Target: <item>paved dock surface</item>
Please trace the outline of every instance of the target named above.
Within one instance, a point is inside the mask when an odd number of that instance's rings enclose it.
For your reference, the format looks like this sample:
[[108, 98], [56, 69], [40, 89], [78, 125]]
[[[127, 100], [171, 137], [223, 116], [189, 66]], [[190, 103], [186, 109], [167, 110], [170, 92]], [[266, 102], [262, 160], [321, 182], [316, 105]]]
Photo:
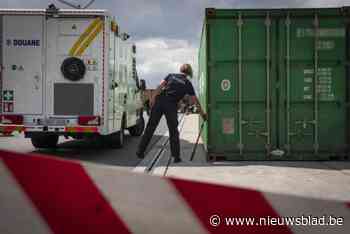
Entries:
[[[167, 137], [167, 129], [164, 118], [162, 121], [151, 144], [153, 146], [144, 160], [138, 159], [135, 155], [136, 148], [140, 138], [128, 136], [123, 149], [115, 149], [101, 148], [93, 142], [86, 141], [62, 140], [57, 150], [37, 150], [32, 147], [29, 139], [24, 139], [22, 134], [11, 137], [0, 137], [0, 148], [28, 153], [33, 152], [47, 154], [66, 159], [71, 159], [89, 163], [98, 164], [123, 169], [149, 173], [162, 176], [168, 176], [249, 188], [269, 192], [314, 198], [333, 199], [344, 201], [350, 201], [350, 161], [287, 161], [243, 161], [210, 163], [206, 161], [205, 153], [202, 143], [199, 144], [193, 162], [190, 158], [198, 132], [198, 115], [186, 115], [179, 127], [181, 131], [181, 154], [184, 162], [174, 165], [170, 156], [169, 144], [164, 147]], [[153, 169], [147, 171], [150, 164]], [[158, 158], [154, 159], [156, 154], [160, 154]]]
[[181, 136], [183, 162], [178, 164], [171, 163], [167, 169], [166, 176], [176, 177], [236, 186], [270, 192], [314, 198], [329, 199], [333, 199], [346, 201], [350, 201], [350, 161], [249, 161], [239, 161], [210, 163], [206, 162], [203, 145], [199, 145], [193, 161], [190, 161], [190, 157], [198, 132], [198, 127], [194, 128], [193, 126], [198, 126], [198, 116], [191, 115], [186, 118]]

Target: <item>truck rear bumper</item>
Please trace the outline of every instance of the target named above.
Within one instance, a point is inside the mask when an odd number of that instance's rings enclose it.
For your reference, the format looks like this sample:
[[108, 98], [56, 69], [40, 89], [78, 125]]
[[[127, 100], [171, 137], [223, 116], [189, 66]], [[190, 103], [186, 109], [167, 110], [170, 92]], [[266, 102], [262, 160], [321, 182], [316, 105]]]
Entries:
[[98, 127], [88, 126], [26, 126], [25, 129], [25, 133], [41, 133], [54, 134], [61, 135], [80, 134], [84, 134], [82, 133], [91, 134], [99, 134], [99, 129]]
[[22, 125], [12, 125], [4, 124], [0, 124], [0, 133], [5, 134], [12, 134], [14, 132], [18, 132], [20, 133], [24, 131], [25, 129], [26, 128]]

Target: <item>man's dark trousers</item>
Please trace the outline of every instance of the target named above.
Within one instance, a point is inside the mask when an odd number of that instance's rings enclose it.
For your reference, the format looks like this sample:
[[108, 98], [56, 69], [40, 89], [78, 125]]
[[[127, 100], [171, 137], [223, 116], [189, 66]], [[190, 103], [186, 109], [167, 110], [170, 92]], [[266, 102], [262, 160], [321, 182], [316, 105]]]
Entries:
[[148, 145], [156, 129], [163, 114], [165, 115], [169, 131], [171, 151], [173, 157], [180, 157], [180, 145], [178, 128], [177, 103], [172, 97], [168, 96], [161, 95], [158, 96], [154, 105], [151, 111], [150, 119], [149, 120], [145, 131], [138, 148], [138, 153], [142, 154], [145, 152]]

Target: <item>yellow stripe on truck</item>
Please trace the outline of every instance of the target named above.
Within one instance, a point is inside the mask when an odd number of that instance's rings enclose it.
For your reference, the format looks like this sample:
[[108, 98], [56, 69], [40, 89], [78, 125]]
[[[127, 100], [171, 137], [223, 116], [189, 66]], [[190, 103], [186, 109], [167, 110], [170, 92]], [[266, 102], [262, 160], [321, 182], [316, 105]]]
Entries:
[[98, 132], [98, 128], [96, 127], [66, 127], [65, 130], [65, 132], [72, 133], [96, 133]]
[[75, 56], [81, 56], [90, 45], [92, 42], [97, 36], [101, 31], [103, 28], [103, 21], [100, 21], [95, 28], [95, 29], [87, 38], [83, 43], [75, 54]]
[[76, 53], [79, 48], [83, 42], [94, 30], [102, 21], [100, 18], [95, 18], [91, 23], [86, 29], [80, 36], [77, 41], [76, 41], [72, 47], [69, 52], [69, 56], [77, 56]]

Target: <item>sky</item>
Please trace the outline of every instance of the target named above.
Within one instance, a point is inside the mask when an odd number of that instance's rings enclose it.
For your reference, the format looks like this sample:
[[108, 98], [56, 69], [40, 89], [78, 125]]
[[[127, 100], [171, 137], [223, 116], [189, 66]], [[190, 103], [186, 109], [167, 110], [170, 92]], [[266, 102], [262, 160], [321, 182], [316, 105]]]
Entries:
[[[197, 56], [203, 21], [205, 8], [209, 7], [222, 8], [279, 8], [328, 7], [333, 7], [350, 5], [350, 0], [96, 0], [89, 8], [105, 9], [109, 10], [116, 18], [121, 30], [131, 35], [131, 39], [137, 44], [137, 67], [140, 78], [146, 80], [148, 87], [153, 88], [169, 73], [177, 72], [181, 64], [186, 63], [193, 64], [195, 74], [197, 74]], [[54, 3], [58, 8], [68, 8], [56, 0], [0, 0], [0, 8], [46, 8], [50, 3]], [[90, 0], [65, 0], [70, 2], [83, 5]]]

